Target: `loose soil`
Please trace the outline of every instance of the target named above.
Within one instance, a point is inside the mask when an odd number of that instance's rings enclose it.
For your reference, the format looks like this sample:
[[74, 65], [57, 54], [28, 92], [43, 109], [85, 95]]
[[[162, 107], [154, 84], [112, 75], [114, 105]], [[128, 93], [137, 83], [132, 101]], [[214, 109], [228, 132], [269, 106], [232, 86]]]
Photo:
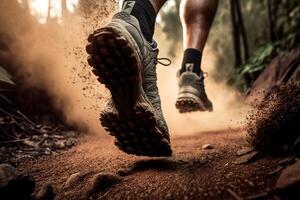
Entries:
[[[190, 136], [173, 137], [171, 140], [173, 149], [173, 156], [169, 158], [154, 158], [130, 156], [118, 150], [113, 144], [113, 140], [111, 137], [89, 136], [82, 139], [80, 144], [64, 153], [57, 155], [48, 156], [36, 161], [28, 161], [20, 164], [18, 168], [22, 171], [34, 177], [37, 182], [37, 191], [44, 183], [52, 183], [56, 194], [56, 199], [236, 199], [239, 197], [246, 198], [270, 191], [274, 186], [279, 174], [275, 173], [271, 175], [269, 173], [277, 169], [280, 158], [265, 157], [249, 164], [237, 165], [232, 162], [237, 158], [236, 151], [247, 145], [246, 140], [246, 134], [244, 130], [219, 130], [221, 131], [203, 132]], [[96, 174], [102, 172], [107, 172], [117, 174], [118, 170], [132, 168], [132, 173], [123, 177], [121, 182], [99, 193], [91, 195], [87, 193], [92, 177]], [[64, 189], [64, 184], [69, 177], [69, 175], [79, 172], [83, 175], [81, 180], [71, 188]], [[210, 143], [214, 148], [203, 150], [202, 145]]]

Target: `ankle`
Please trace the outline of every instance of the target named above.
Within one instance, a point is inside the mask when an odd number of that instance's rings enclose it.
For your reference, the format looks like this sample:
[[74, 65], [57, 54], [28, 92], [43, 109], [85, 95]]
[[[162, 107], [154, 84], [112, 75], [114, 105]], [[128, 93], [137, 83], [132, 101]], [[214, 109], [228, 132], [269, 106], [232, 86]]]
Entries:
[[181, 70], [181, 73], [188, 71], [193, 72], [200, 76], [202, 73], [201, 66], [202, 54], [199, 50], [191, 48], [189, 48], [185, 50], [184, 53]]
[[155, 23], [157, 14], [155, 9], [152, 4], [149, 0], [125, 0], [122, 5], [121, 10], [121, 11], [126, 12], [136, 17], [139, 22], [141, 30], [144, 36], [147, 40], [148, 42], [152, 42], [153, 36], [154, 35]]

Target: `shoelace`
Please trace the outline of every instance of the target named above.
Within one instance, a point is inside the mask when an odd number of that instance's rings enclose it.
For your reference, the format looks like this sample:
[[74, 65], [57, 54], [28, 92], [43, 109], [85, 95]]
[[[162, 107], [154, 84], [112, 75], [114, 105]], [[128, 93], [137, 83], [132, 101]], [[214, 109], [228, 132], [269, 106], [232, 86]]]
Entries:
[[[166, 58], [158, 58], [155, 60], [155, 64], [160, 64], [164, 66], [170, 66], [172, 62], [171, 61], [170, 59]], [[167, 63], [161, 62], [163, 61], [167, 61]]]

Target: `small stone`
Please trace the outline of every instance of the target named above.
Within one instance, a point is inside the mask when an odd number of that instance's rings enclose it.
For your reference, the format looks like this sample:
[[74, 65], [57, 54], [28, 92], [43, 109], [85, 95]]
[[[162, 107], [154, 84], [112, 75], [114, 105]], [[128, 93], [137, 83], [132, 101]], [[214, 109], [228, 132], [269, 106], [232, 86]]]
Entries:
[[297, 162], [283, 170], [281, 174], [276, 183], [276, 189], [281, 195], [282, 196], [286, 197], [292, 195], [294, 195], [294, 197], [300, 197], [300, 190], [299, 192], [300, 185], [300, 161], [297, 161]]
[[65, 183], [64, 188], [67, 189], [71, 188], [72, 187], [78, 183], [82, 176], [81, 173], [77, 172], [79, 173], [75, 173], [71, 175], [70, 176]]
[[35, 198], [35, 200], [53, 200], [55, 196], [54, 190], [52, 185], [48, 183], [49, 184], [46, 184], [40, 189]]
[[35, 186], [35, 182], [33, 178], [27, 175], [25, 175], [20, 172], [15, 168], [8, 164], [0, 164], [0, 197], [8, 197], [11, 199], [25, 199], [30, 197], [34, 190]]
[[254, 152], [248, 153], [238, 158], [234, 161], [232, 162], [235, 164], [246, 164], [256, 160], [258, 158], [259, 154], [259, 152], [257, 151], [252, 151]]
[[185, 160], [177, 160], [176, 163], [181, 165], [188, 164], [189, 164], [189, 161]]
[[202, 147], [203, 150], [212, 149], [213, 149], [213, 146], [210, 144], [204, 144]]
[[130, 169], [119, 169], [117, 172], [118, 175], [121, 176], [127, 176], [131, 174], [132, 173]]
[[97, 193], [102, 191], [120, 182], [121, 180], [121, 178], [113, 174], [109, 173], [101, 173], [94, 175], [94, 176], [91, 181], [89, 191], [91, 193]]

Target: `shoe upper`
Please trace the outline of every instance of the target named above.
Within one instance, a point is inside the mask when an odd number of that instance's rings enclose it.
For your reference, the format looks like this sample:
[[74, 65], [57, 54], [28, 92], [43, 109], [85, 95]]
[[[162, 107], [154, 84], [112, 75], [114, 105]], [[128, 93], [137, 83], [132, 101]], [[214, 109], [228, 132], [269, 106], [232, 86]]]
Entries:
[[156, 71], [157, 59], [158, 52], [157, 43], [153, 40], [151, 44], [145, 39], [141, 31], [138, 20], [133, 16], [125, 12], [119, 12], [113, 17], [113, 21], [117, 21], [122, 24], [134, 39], [137, 45], [139, 50], [140, 58], [143, 67], [142, 74], [142, 81], [143, 79], [142, 88], [143, 88], [142, 95], [144, 91], [148, 101], [149, 100], [152, 105], [155, 109], [159, 124], [163, 132], [169, 140], [169, 134], [167, 125], [162, 112], [161, 106], [161, 102], [159, 92], [157, 85], [157, 75]]
[[177, 73], [178, 84], [179, 88], [178, 93], [179, 98], [180, 96], [184, 97], [187, 94], [191, 94], [199, 99], [203, 104], [207, 110], [212, 110], [212, 104], [210, 100], [209, 100], [205, 91], [204, 80], [204, 75], [202, 71], [200, 75], [190, 71], [186, 71], [181, 73], [181, 69]]

